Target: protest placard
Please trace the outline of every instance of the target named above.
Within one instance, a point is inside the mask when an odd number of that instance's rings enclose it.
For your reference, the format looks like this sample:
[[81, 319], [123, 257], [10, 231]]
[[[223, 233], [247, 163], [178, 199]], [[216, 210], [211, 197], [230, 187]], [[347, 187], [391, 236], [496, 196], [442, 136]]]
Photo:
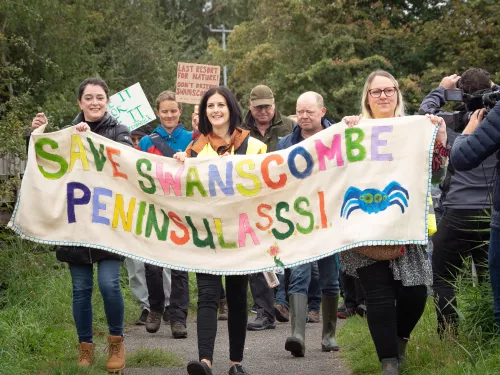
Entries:
[[156, 119], [155, 114], [148, 101], [140, 84], [141, 83], [137, 83], [111, 96], [108, 106], [108, 112], [119, 121], [128, 127], [131, 131], [144, 125]]
[[191, 104], [199, 104], [201, 98], [206, 91], [213, 87], [219, 86], [220, 78], [220, 66], [205, 65], [199, 64], [178, 62], [176, 92], [176, 100], [179, 102]]
[[437, 129], [423, 115], [379, 120], [363, 120], [357, 127], [348, 128], [342, 123], [336, 124], [287, 149], [267, 154], [189, 158], [183, 163], [162, 156], [144, 153], [90, 132], [79, 133], [74, 127], [44, 135], [42, 127], [34, 131], [30, 141], [28, 162], [19, 199], [9, 226], [24, 238], [43, 243], [98, 248], [150, 263], [175, 269], [222, 274], [254, 273], [276, 268], [294, 266], [359, 246], [427, 243], [427, 213], [434, 139]]

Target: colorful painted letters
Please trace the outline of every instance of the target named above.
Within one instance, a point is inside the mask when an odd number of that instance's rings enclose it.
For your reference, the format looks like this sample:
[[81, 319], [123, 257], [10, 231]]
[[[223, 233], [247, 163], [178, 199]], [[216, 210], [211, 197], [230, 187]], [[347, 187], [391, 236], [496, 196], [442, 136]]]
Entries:
[[[86, 172], [102, 173], [136, 186], [138, 194], [145, 193], [150, 197], [162, 196], [181, 199], [190, 204], [189, 214], [180, 215], [156, 199], [154, 204], [146, 198], [123, 195], [116, 184], [113, 188], [97, 184], [87, 185], [85, 181], [71, 181], [66, 184], [67, 212], [67, 224], [90, 223], [162, 241], [167, 241], [178, 246], [194, 245], [199, 248], [222, 249], [240, 248], [259, 244], [262, 236], [272, 235], [276, 240], [283, 240], [295, 235], [308, 235], [316, 229], [325, 229], [329, 227], [329, 212], [325, 205], [325, 190], [315, 191], [311, 196], [284, 197], [275, 204], [259, 203], [252, 212], [233, 212], [234, 218], [220, 217], [216, 211], [204, 217], [197, 214], [195, 205], [212, 198], [235, 198], [242, 199], [258, 196], [266, 191], [279, 191], [291, 184], [306, 180], [316, 171], [322, 172], [362, 161], [369, 156], [372, 161], [386, 162], [394, 160], [392, 153], [383, 153], [383, 148], [388, 146], [387, 133], [393, 132], [393, 126], [373, 126], [368, 138], [362, 128], [341, 128], [327, 140], [320, 138], [314, 140], [313, 147], [305, 148], [300, 144], [286, 151], [264, 155], [259, 159], [246, 157], [219, 159], [225, 162], [209, 162], [193, 165], [176, 164], [177, 168], [172, 168], [172, 161], [164, 162], [151, 158], [148, 154], [135, 152], [135, 164], [125, 172], [126, 167], [121, 159], [124, 149], [101, 144], [94, 137], [71, 134], [69, 154], [61, 155], [58, 143], [54, 139], [41, 137], [36, 141], [34, 149], [38, 160], [38, 170], [47, 180], [57, 180], [77, 169]], [[230, 222], [237, 223], [238, 231], [227, 231], [225, 225]]]

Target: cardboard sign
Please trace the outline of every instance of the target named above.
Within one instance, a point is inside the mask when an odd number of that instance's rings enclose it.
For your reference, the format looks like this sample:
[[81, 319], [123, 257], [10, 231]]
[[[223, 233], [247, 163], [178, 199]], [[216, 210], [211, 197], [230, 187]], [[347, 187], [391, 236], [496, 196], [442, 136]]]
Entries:
[[176, 92], [176, 100], [179, 102], [191, 104], [199, 104], [203, 94], [211, 88], [219, 86], [220, 78], [220, 66], [216, 66], [178, 62]]
[[144, 125], [156, 119], [155, 114], [148, 101], [139, 82], [110, 97], [110, 101], [108, 105], [108, 112], [119, 121], [128, 127], [131, 131]]
[[409, 244], [427, 244], [427, 216], [431, 166], [436, 127], [424, 116], [408, 116], [390, 119], [364, 120], [356, 127], [348, 129], [344, 123], [336, 124], [287, 149], [267, 154], [189, 158], [182, 164], [171, 158], [142, 152], [90, 132], [80, 133], [73, 127], [44, 135], [42, 126], [33, 132], [29, 147], [28, 162], [18, 202], [9, 226], [24, 238], [38, 242], [57, 245], [72, 245], [102, 249], [146, 262], [175, 269], [217, 274], [251, 274], [281, 267], [292, 267], [359, 246]]

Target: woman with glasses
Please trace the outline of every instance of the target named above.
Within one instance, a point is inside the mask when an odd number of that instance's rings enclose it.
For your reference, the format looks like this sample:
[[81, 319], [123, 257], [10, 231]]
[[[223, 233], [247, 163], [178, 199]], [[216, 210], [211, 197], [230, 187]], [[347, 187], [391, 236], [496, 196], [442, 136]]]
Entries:
[[[399, 367], [406, 362], [406, 346], [412, 332], [424, 310], [427, 297], [427, 286], [432, 284], [431, 266], [424, 246], [415, 245], [405, 245], [401, 256], [393, 260], [378, 261], [362, 254], [354, 249], [341, 253], [342, 268], [349, 274], [359, 277], [366, 294], [368, 326], [379, 358], [382, 364], [382, 375], [399, 375]], [[393, 76], [387, 72], [379, 70], [370, 74], [365, 83], [361, 102], [362, 116], [348, 116], [343, 119], [349, 127], [357, 125], [361, 118], [378, 119], [400, 117], [405, 115], [405, 107], [402, 95], [397, 82]], [[435, 153], [439, 155], [437, 163], [433, 163], [433, 175], [441, 175], [444, 169], [446, 150], [446, 129], [443, 118], [428, 115], [431, 121], [439, 127], [435, 145]]]

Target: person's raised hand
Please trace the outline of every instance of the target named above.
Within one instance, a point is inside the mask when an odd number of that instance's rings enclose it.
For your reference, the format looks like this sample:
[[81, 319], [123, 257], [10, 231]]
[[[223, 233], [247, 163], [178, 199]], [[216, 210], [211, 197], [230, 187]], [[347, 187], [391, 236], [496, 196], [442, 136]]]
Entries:
[[456, 85], [458, 81], [461, 77], [456, 74], [452, 74], [452, 75], [444, 77], [441, 82], [440, 85], [446, 89], [452, 89], [456, 88]]
[[437, 133], [435, 142], [436, 144], [441, 143], [445, 148], [447, 144], [447, 139], [446, 124], [443, 118], [435, 115], [429, 114], [424, 115], [431, 120], [430, 121], [436, 126], [439, 126], [438, 133]]
[[186, 152], [178, 152], [173, 155], [173, 158], [177, 160], [181, 163], [185, 163], [184, 162], [186, 158]]
[[85, 122], [81, 122], [76, 125], [75, 126], [76, 130], [80, 132], [90, 131], [90, 126]]
[[48, 122], [46, 115], [43, 113], [38, 113], [33, 119], [31, 125], [32, 130], [34, 130], [43, 125], [47, 124]]
[[361, 121], [362, 117], [362, 115], [357, 116], [355, 115], [353, 116], [346, 116], [341, 120], [344, 121], [349, 128], [351, 128], [357, 125]]
[[483, 109], [479, 109], [474, 112], [471, 116], [469, 121], [466, 127], [463, 132], [463, 134], [472, 134], [477, 127], [482, 121], [484, 117], [484, 107]]

